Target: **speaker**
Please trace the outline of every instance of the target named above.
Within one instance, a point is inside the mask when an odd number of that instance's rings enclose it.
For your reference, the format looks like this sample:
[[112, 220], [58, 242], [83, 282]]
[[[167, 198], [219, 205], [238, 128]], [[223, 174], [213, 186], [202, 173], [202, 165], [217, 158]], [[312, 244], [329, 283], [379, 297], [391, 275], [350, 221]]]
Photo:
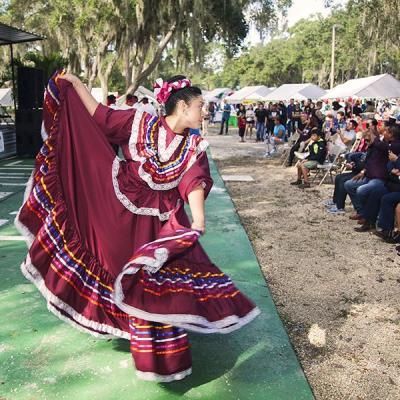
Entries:
[[39, 151], [43, 143], [41, 135], [42, 114], [42, 110], [17, 110], [16, 115], [16, 139], [17, 155], [21, 157], [35, 157]]
[[43, 98], [45, 82], [44, 81], [44, 72], [40, 69], [25, 67], [18, 67], [17, 81], [18, 105], [18, 109], [23, 110], [30, 110], [35, 109], [42, 108], [43, 104]]

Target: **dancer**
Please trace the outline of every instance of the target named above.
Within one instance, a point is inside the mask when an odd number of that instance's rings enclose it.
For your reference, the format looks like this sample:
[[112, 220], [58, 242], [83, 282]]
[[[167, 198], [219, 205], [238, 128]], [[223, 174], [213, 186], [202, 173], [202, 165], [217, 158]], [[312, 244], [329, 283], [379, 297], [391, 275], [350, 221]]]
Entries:
[[[165, 106], [166, 117], [153, 116], [139, 110], [115, 110], [97, 103], [77, 76], [56, 74], [49, 82], [45, 96], [43, 132], [48, 136], [36, 160], [35, 169], [28, 184], [23, 204], [16, 219], [16, 225], [27, 238], [29, 250], [22, 267], [23, 274], [36, 285], [46, 299], [49, 310], [79, 329], [99, 337], [120, 337], [129, 339], [138, 378], [166, 382], [182, 379], [191, 373], [191, 357], [186, 329], [202, 333], [228, 333], [246, 324], [258, 315], [259, 309], [238, 290], [230, 279], [213, 264], [197, 240], [205, 230], [204, 201], [212, 186], [206, 152], [207, 142], [197, 135], [189, 135], [189, 128], [200, 128], [203, 102], [201, 91], [182, 75], [165, 82], [157, 80], [155, 90], [156, 99]], [[125, 161], [116, 157], [109, 143], [120, 145]], [[191, 224], [183, 208], [183, 202], [189, 203], [193, 220]]]

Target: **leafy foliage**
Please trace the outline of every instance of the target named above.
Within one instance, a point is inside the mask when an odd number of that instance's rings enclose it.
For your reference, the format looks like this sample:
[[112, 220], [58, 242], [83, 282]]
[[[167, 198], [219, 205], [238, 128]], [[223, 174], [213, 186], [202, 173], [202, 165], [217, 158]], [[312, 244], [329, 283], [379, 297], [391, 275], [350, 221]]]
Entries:
[[331, 16], [324, 18], [318, 17], [314, 19], [302, 20], [289, 29], [286, 36], [273, 40], [264, 46], [257, 46], [238, 57], [226, 60], [223, 72], [214, 75], [213, 79], [215, 87], [224, 86], [234, 87], [255, 84], [263, 84], [269, 86], [278, 86], [285, 83], [293, 83], [312, 82], [324, 87], [329, 87], [331, 60], [332, 26], [336, 24], [336, 51], [335, 82], [340, 83], [350, 79], [375, 74], [390, 73], [400, 78], [400, 51], [398, 46], [400, 33], [398, 22], [400, 11], [400, 3], [396, 0], [350, 0], [345, 8], [334, 10]]

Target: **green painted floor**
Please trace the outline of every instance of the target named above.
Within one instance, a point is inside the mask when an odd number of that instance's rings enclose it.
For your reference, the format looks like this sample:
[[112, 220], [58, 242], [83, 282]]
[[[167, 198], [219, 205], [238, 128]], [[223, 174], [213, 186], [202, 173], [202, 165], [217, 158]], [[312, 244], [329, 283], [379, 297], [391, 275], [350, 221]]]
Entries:
[[[131, 362], [128, 341], [120, 340], [99, 340], [78, 331], [58, 319], [47, 311], [44, 300], [35, 287], [20, 274], [19, 266], [26, 253], [25, 243], [17, 240], [10, 240], [9, 236], [19, 236], [11, 223], [14, 216], [9, 214], [17, 210], [22, 200], [24, 187], [8, 184], [28, 181], [29, 170], [24, 168], [32, 165], [32, 160], [25, 160], [18, 164], [4, 167], [15, 160], [0, 161], [0, 192], [13, 193], [8, 197], [0, 201], [0, 220], [8, 218], [9, 222], [0, 229], [0, 400], [86, 400], [90, 399], [105, 400], [162, 400], [166, 399], [237, 400], [294, 400], [313, 399], [312, 393], [294, 353], [271, 298], [250, 243], [236, 213], [233, 204], [212, 161], [211, 165], [215, 186], [207, 202], [207, 233], [202, 241], [213, 261], [232, 277], [239, 287], [258, 304], [263, 313], [257, 319], [237, 332], [227, 335], [205, 335], [191, 334], [193, 358], [193, 375], [182, 381], [168, 384], [159, 384], [137, 380]], [[14, 177], [6, 180], [5, 173]]]

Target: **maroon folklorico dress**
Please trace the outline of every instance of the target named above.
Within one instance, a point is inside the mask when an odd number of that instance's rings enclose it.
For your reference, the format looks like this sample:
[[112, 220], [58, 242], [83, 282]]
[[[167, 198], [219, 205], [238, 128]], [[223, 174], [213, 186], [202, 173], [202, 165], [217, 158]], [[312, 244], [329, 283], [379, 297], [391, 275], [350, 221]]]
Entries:
[[[75, 327], [98, 337], [119, 337], [128, 339], [139, 378], [166, 382], [181, 379], [191, 373], [191, 357], [186, 330], [204, 333], [229, 333], [249, 322], [259, 314], [259, 309], [237, 289], [229, 278], [212, 263], [198, 241], [199, 232], [192, 230], [183, 206], [192, 190], [201, 185], [207, 196], [212, 186], [206, 152], [207, 143], [196, 135], [178, 135], [169, 129], [164, 119], [134, 110], [113, 110], [100, 104], [92, 118], [87, 111], [70, 83], [55, 76], [49, 83], [45, 95], [44, 118], [42, 132], [47, 138], [36, 160], [35, 167], [27, 187], [23, 204], [16, 219], [16, 225], [28, 240], [29, 252], [21, 267], [24, 275], [36, 285], [46, 299], [49, 310]], [[110, 144], [121, 145], [125, 160], [117, 158]]]

